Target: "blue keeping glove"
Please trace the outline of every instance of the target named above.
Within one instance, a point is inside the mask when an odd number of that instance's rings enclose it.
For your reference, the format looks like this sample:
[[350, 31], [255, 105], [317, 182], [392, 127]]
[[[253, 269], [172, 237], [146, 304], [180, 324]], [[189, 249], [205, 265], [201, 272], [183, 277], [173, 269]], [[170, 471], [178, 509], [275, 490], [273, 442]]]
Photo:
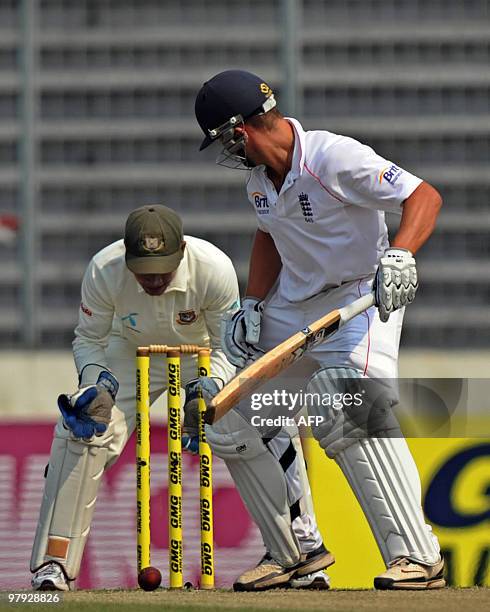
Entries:
[[80, 388], [77, 392], [71, 395], [63, 394], [58, 397], [58, 405], [66, 425], [76, 438], [90, 439], [95, 435], [101, 435], [106, 431], [111, 418], [112, 409], [119, 386], [117, 379], [109, 371], [102, 371], [99, 376], [96, 384]]
[[182, 438], [182, 448], [191, 454], [196, 455], [199, 453], [199, 436], [197, 435], [193, 436], [189, 436], [183, 433]]
[[220, 378], [212, 377], [201, 377], [190, 381], [185, 385], [186, 400], [184, 406], [184, 419], [182, 441], [183, 448], [192, 454], [198, 454], [199, 450], [199, 408], [198, 404], [200, 387], [202, 390], [203, 398], [207, 404], [220, 391], [225, 382]]

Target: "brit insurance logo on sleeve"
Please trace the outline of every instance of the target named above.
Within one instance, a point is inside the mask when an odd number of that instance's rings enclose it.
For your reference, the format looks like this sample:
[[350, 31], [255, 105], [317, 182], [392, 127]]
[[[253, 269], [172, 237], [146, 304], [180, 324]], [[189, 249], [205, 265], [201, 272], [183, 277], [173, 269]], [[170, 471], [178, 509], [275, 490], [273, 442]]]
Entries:
[[403, 170], [394, 164], [391, 164], [389, 167], [385, 168], [380, 172], [379, 177], [379, 184], [384, 180], [393, 186], [394, 186], [400, 177], [403, 173]]

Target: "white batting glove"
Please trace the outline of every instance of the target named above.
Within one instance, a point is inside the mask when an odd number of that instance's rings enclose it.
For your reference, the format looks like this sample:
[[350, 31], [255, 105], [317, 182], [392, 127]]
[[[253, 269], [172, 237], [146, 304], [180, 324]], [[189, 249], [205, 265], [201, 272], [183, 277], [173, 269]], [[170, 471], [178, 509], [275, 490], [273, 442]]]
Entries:
[[386, 322], [392, 312], [410, 303], [414, 300], [418, 285], [416, 263], [414, 258], [409, 250], [400, 248], [388, 248], [379, 262], [374, 282], [374, 288], [376, 303], [381, 321]]
[[264, 306], [262, 301], [257, 298], [251, 297], [245, 297], [239, 310], [229, 311], [223, 315], [221, 322], [221, 346], [229, 362], [239, 368], [244, 368], [247, 364], [261, 356], [263, 352], [257, 345], [260, 335], [260, 327], [262, 314]]

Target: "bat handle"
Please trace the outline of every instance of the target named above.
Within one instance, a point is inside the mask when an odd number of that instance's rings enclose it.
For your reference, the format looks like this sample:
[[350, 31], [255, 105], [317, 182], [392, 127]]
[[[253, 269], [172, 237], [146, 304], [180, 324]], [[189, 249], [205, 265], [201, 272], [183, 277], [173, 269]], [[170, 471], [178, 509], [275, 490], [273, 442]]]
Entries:
[[339, 309], [340, 317], [340, 322], [339, 327], [343, 325], [357, 315], [363, 312], [375, 304], [375, 298], [374, 293], [370, 293], [363, 296], [351, 303]]

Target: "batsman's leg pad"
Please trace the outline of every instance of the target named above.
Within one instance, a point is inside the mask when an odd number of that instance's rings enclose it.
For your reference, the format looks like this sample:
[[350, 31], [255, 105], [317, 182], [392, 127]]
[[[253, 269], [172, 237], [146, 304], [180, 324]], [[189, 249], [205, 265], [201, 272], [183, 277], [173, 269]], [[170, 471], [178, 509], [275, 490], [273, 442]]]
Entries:
[[308, 384], [308, 391], [316, 399], [308, 404], [308, 414], [323, 418], [312, 429], [313, 434], [330, 458], [360, 439], [372, 437], [381, 432], [385, 435], [396, 437], [402, 437], [397, 420], [392, 411], [392, 407], [396, 400], [396, 394], [393, 388], [384, 383], [364, 377], [354, 368], [323, 368], [314, 373]]
[[358, 441], [336, 455], [335, 459], [347, 479], [361, 506], [370, 525], [384, 560], [387, 565], [398, 557], [405, 557], [426, 565], [436, 564], [440, 559], [440, 550], [438, 542], [429, 525], [426, 526], [421, 506], [421, 487], [417, 468], [404, 438], [368, 438]]
[[440, 557], [439, 544], [430, 527], [425, 523], [421, 506], [421, 486], [417, 468], [406, 442], [392, 413], [393, 393], [375, 381], [361, 380], [360, 374], [349, 368], [329, 368], [318, 371], [311, 379], [308, 390], [321, 394], [352, 394], [364, 391], [365, 414], [360, 404], [359, 410], [338, 409], [331, 406], [317, 408], [317, 413], [323, 412], [326, 420], [312, 432], [329, 457], [335, 459], [347, 479], [365, 514], [386, 565], [398, 557], [406, 557], [423, 564], [430, 565], [437, 563]]
[[56, 436], [53, 441], [38, 524], [31, 557], [30, 569], [33, 573], [41, 566], [50, 561], [56, 561], [63, 567], [67, 577], [72, 580], [78, 576], [84, 548], [89, 532], [97, 494], [107, 457], [107, 448], [112, 436], [108, 430], [104, 436], [94, 438], [91, 442], [72, 439], [69, 434], [62, 431], [59, 423]]
[[214, 454], [224, 460], [246, 507], [260, 530], [267, 550], [281, 565], [288, 567], [299, 562], [301, 553], [298, 540], [292, 528], [291, 513], [285, 473], [279, 461], [268, 449], [256, 430], [237, 411], [232, 410], [219, 420], [215, 425], [206, 427], [206, 436]]

